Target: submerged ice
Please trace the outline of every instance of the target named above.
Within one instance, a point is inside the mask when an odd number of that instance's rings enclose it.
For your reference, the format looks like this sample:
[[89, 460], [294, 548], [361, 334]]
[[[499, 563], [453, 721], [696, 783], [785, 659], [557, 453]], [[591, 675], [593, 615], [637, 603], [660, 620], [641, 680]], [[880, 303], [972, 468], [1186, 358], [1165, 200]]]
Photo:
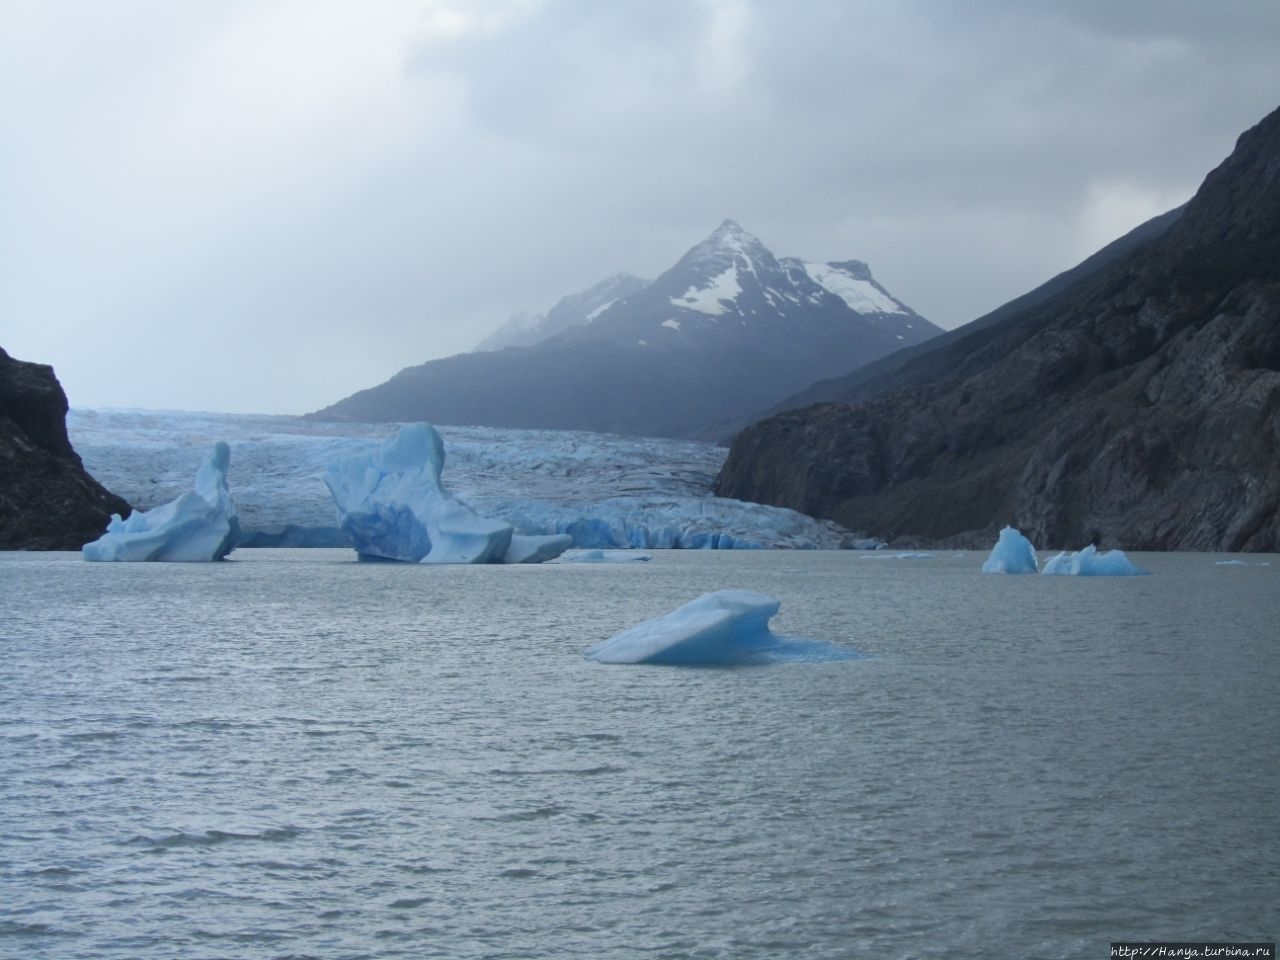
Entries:
[[572, 543], [568, 536], [514, 536], [513, 527], [503, 521], [483, 517], [445, 490], [441, 479], [445, 455], [443, 441], [434, 427], [425, 423], [405, 424], [396, 435], [387, 438], [377, 452], [346, 457], [328, 466], [324, 478], [338, 510], [340, 526], [362, 558], [412, 562], [480, 564], [540, 562], [557, 556]]
[[780, 608], [780, 600], [769, 595], [750, 591], [728, 589], [705, 594], [665, 615], [636, 625], [588, 649], [584, 656], [602, 663], [617, 664], [742, 664], [775, 662], [781, 660], [819, 660], [856, 659], [858, 655], [852, 651], [824, 643], [789, 639], [773, 633], [767, 624]]
[[172, 501], [148, 511], [133, 511], [126, 520], [114, 514], [103, 536], [82, 548], [83, 559], [91, 561], [212, 561], [224, 559], [235, 546], [240, 532], [239, 520], [229, 489], [227, 477], [230, 461], [230, 450], [227, 443], [218, 441], [198, 472], [193, 487]]

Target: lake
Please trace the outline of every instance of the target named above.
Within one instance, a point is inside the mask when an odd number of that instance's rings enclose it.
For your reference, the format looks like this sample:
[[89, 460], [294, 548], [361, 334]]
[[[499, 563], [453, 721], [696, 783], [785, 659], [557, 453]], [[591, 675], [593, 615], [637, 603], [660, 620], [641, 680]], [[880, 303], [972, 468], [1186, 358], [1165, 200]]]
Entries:
[[[0, 555], [0, 958], [591, 958], [1106, 957], [1111, 940], [1276, 941], [1280, 935], [1280, 557], [1132, 554], [1154, 576], [1116, 579], [982, 576], [984, 554], [944, 552], [922, 557], [827, 551], [657, 551], [649, 564], [458, 567], [356, 564], [350, 551], [238, 550], [222, 564], [86, 564], [74, 553]], [[607, 666], [583, 659], [587, 646], [714, 589], [758, 589], [782, 599], [776, 632], [851, 647], [862, 659], [725, 668]]]

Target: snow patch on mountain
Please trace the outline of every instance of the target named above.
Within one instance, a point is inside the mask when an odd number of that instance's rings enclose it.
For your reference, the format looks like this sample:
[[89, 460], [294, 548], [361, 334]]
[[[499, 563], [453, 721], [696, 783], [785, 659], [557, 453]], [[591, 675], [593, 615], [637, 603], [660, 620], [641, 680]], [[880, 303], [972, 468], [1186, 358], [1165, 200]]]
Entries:
[[723, 301], [731, 303], [743, 292], [738, 275], [738, 268], [736, 264], [711, 278], [706, 287], [691, 286], [682, 296], [670, 298], [672, 305], [714, 316], [722, 315], [727, 311]]
[[589, 323], [593, 322], [606, 310], [619, 300], [619, 298], [614, 298], [602, 304], [586, 314], [586, 322]]
[[851, 309], [861, 314], [879, 313], [908, 315], [909, 311], [879, 288], [874, 282], [854, 277], [830, 264], [803, 262], [803, 269], [814, 282], [842, 299]]

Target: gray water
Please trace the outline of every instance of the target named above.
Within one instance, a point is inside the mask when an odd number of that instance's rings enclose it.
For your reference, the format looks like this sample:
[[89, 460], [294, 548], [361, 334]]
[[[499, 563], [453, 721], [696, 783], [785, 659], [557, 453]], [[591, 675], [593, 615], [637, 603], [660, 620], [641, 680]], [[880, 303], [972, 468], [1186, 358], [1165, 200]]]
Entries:
[[[1245, 557], [1250, 566], [1219, 567], [1208, 555], [1136, 555], [1154, 577], [1105, 579], [981, 576], [979, 554], [899, 560], [853, 553], [673, 552], [627, 566], [429, 567], [354, 564], [347, 551], [237, 551], [228, 563], [201, 565], [84, 564], [73, 554], [0, 554], [0, 956], [7, 958], [592, 958], [1105, 957], [1111, 940], [1276, 940], [1280, 930], [1280, 705], [1280, 558]], [[587, 645], [724, 586], [763, 590], [783, 600], [775, 631], [850, 646], [865, 659], [731, 668], [604, 666], [581, 658]]]

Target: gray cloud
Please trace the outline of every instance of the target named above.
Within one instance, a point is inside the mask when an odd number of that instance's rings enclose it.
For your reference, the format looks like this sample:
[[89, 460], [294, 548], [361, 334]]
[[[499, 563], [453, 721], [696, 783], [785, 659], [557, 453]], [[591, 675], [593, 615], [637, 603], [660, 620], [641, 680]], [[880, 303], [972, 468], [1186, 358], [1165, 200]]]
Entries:
[[380, 381], [401, 367], [467, 349], [519, 308], [540, 308], [619, 269], [652, 276], [730, 215], [783, 255], [865, 259], [893, 292], [944, 327], [963, 323], [1038, 284], [1147, 217], [1185, 200], [1244, 130], [1276, 106], [1280, 5], [1249, 3], [1015, 1], [773, 4], [743, 0], [644, 3], [388, 0], [183, 5], [60, 1], [0, 10], [0, 342], [16, 356], [54, 363], [75, 404], [303, 412]]

